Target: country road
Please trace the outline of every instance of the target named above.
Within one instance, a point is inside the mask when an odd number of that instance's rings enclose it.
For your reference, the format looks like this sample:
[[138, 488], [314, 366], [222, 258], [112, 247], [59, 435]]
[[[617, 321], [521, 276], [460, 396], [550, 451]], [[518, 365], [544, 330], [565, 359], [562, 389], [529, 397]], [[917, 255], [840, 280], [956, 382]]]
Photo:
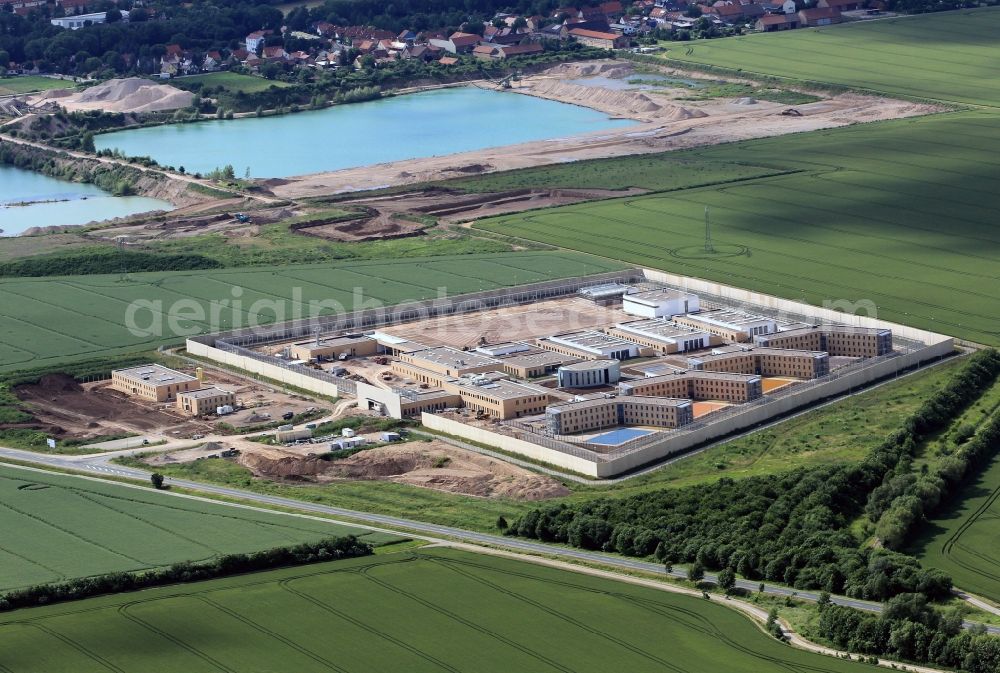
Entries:
[[[452, 539], [484, 546], [504, 548], [532, 555], [542, 555], [589, 563], [597, 563], [624, 570], [661, 574], [665, 571], [661, 564], [624, 557], [468, 530], [385, 515], [347, 509], [265, 494], [225, 486], [168, 477], [165, 484], [194, 491], [266, 505], [337, 517], [347, 524], [370, 524], [403, 534], [415, 532], [433, 541]], [[151, 472], [110, 463], [108, 455], [68, 456], [37, 453], [15, 449], [0, 447], [0, 457], [39, 465], [88, 472], [99, 475], [148, 480]], [[765, 583], [765, 593], [778, 596], [793, 596], [804, 600], [817, 601], [819, 596], [818, 592], [797, 590]], [[832, 596], [833, 603], [871, 612], [882, 612], [882, 604], [841, 596]], [[736, 587], [753, 592], [758, 590], [760, 582], [738, 579]], [[675, 569], [670, 574], [678, 578], [686, 577], [686, 571]], [[989, 632], [1000, 635], [1000, 627], [986, 626]], [[715, 582], [715, 575], [706, 572], [706, 582]], [[974, 626], [973, 622], [966, 622], [966, 627]]]

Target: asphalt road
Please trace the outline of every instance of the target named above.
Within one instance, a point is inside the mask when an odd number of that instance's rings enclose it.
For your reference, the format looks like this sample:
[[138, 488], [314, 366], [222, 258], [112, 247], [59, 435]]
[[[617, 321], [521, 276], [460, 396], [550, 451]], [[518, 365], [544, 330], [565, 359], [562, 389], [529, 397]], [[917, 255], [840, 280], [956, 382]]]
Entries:
[[[521, 552], [601, 564], [614, 568], [664, 574], [664, 565], [651, 562], [510, 537], [490, 534], [396, 517], [329, 506], [223, 486], [168, 477], [165, 483], [180, 488], [252, 502], [354, 520], [396, 530], [412, 531], [434, 537], [454, 539], [469, 543], [505, 548]], [[70, 456], [37, 453], [0, 447], [0, 457], [46, 466], [94, 472], [96, 476], [103, 475], [143, 479], [149, 479], [150, 472], [109, 463], [108, 455]], [[882, 611], [882, 604], [840, 596], [832, 596], [831, 601], [836, 604], [876, 613]], [[778, 596], [794, 596], [801, 599], [815, 601], [819, 598], [818, 592], [796, 590], [765, 584], [765, 593]], [[758, 590], [760, 582], [737, 580], [737, 587], [753, 592]], [[674, 569], [670, 575], [680, 578], [686, 578], [686, 571]], [[705, 573], [706, 582], [714, 582], [717, 578], [711, 573]], [[1000, 627], [988, 626], [987, 631], [1000, 635]], [[966, 622], [966, 627], [973, 626], [972, 622]]]

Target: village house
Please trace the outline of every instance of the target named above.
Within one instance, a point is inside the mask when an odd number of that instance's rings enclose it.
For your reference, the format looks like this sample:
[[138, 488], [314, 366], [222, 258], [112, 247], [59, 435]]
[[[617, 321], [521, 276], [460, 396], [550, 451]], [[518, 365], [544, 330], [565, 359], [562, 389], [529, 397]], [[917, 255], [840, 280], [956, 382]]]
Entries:
[[629, 43], [629, 39], [622, 35], [606, 32], [575, 28], [571, 28], [568, 32], [570, 36], [583, 45], [606, 49], [618, 49], [627, 47]]
[[798, 15], [801, 25], [809, 27], [830, 25], [840, 23], [842, 20], [840, 9], [829, 7], [815, 7], [815, 8], [800, 10]]
[[245, 43], [246, 48], [249, 52], [256, 53], [260, 53], [260, 51], [263, 46], [267, 33], [264, 31], [254, 31], [246, 36]]
[[762, 32], [770, 32], [797, 28], [799, 23], [797, 14], [782, 14], [768, 14], [758, 18], [755, 24], [755, 30]]
[[841, 12], [861, 9], [863, 3], [859, 0], [818, 0], [817, 5], [816, 6], [820, 8], [832, 8], [840, 10]]

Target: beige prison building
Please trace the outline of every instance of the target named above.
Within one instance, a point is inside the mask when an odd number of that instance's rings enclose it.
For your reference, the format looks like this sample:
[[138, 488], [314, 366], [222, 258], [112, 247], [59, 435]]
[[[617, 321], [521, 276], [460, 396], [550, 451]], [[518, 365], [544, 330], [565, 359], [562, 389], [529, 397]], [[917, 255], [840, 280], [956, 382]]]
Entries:
[[734, 403], [744, 403], [760, 398], [763, 394], [762, 380], [759, 375], [702, 371], [688, 371], [688, 372], [651, 377], [641, 380], [619, 383], [619, 389], [623, 395], [634, 396], [649, 396], [673, 398], [686, 398], [694, 400], [719, 400]]
[[111, 377], [111, 388], [131, 396], [154, 402], [166, 402], [174, 400], [179, 393], [200, 389], [203, 385], [197, 378], [156, 364], [150, 364], [137, 367], [113, 371]]
[[881, 356], [892, 352], [893, 348], [891, 330], [882, 328], [870, 328], [832, 325], [800, 328], [756, 337], [756, 343], [761, 346], [772, 348], [824, 351], [833, 356], [840, 356], [864, 358]]
[[181, 392], [177, 394], [176, 408], [184, 413], [194, 416], [214, 415], [218, 412], [218, 407], [235, 405], [235, 393], [216, 387], [207, 387], [202, 389]]
[[378, 342], [369, 336], [359, 335], [344, 335], [335, 337], [298, 342], [291, 345], [289, 351], [292, 358], [297, 360], [312, 361], [322, 358], [327, 359], [338, 359], [343, 353], [352, 356], [369, 356], [377, 354], [379, 346]]
[[668, 428], [678, 428], [694, 421], [692, 400], [653, 397], [618, 396], [596, 398], [550, 405], [546, 411], [546, 423], [548, 431], [557, 435], [566, 435], [610, 427], [627, 426], [644, 426]]
[[774, 377], [789, 377], [803, 379], [814, 379], [829, 374], [829, 356], [826, 352], [758, 347], [703, 355], [688, 358], [689, 367], [697, 371], [738, 373]]
[[501, 361], [494, 358], [451, 348], [435, 348], [408, 354], [400, 354], [400, 359], [391, 363], [391, 370], [400, 376], [431, 387], [436, 390], [400, 391], [400, 403], [403, 416], [415, 416], [425, 411], [431, 412], [461, 406], [500, 420], [543, 414], [550, 398], [550, 390], [536, 384], [513, 381], [506, 378], [506, 374], [499, 372]]

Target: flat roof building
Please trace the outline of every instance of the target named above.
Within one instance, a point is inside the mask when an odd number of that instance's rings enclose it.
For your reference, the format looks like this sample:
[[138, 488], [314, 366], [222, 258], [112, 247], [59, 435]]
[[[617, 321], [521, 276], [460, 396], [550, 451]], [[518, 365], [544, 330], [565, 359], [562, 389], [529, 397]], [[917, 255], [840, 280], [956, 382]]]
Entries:
[[639, 349], [636, 343], [623, 339], [619, 337], [594, 330], [584, 330], [577, 332], [557, 335], [538, 340], [538, 345], [543, 348], [569, 355], [577, 355], [590, 359], [603, 359], [608, 358], [623, 360], [639, 356]]
[[529, 344], [518, 342], [510, 342], [501, 344], [483, 345], [476, 348], [476, 352], [492, 357], [499, 357], [536, 350]]
[[654, 318], [616, 324], [608, 333], [649, 348], [655, 349], [662, 354], [671, 354], [703, 349], [713, 345], [713, 337], [708, 332], [681, 325], [664, 318]]
[[841, 325], [822, 325], [781, 331], [775, 334], [758, 336], [755, 342], [762, 347], [800, 349], [825, 351], [832, 356], [841, 356], [865, 358], [885, 355], [893, 351], [892, 334], [891, 330], [883, 328], [870, 328]]
[[443, 346], [405, 353], [399, 353], [397, 356], [401, 362], [412, 364], [431, 371], [448, 376], [457, 377], [472, 373], [480, 373], [497, 370], [501, 365], [501, 360], [472, 351], [463, 351], [451, 347]]
[[620, 379], [620, 361], [613, 359], [601, 359], [581, 362], [560, 367], [557, 373], [559, 388], [586, 388], [610, 385], [617, 383]]
[[826, 352], [790, 349], [784, 349], [757, 347], [746, 347], [739, 350], [728, 350], [688, 358], [688, 364], [693, 370], [737, 373], [806, 379], [818, 378], [830, 374], [829, 356]]
[[630, 286], [622, 283], [609, 283], [599, 285], [584, 287], [579, 290], [578, 294], [583, 297], [601, 305], [617, 304], [622, 302], [624, 296], [633, 290]]
[[699, 300], [697, 295], [680, 290], [668, 289], [656, 289], [624, 295], [622, 310], [629, 314], [647, 318], [660, 318], [699, 311]]
[[378, 342], [370, 336], [358, 334], [349, 334], [294, 343], [289, 348], [290, 357], [297, 360], [310, 361], [322, 358], [327, 359], [335, 359], [344, 354], [351, 356], [365, 356], [377, 354]]
[[541, 377], [557, 371], [559, 367], [580, 361], [577, 357], [537, 348], [533, 348], [528, 352], [520, 352], [516, 354], [500, 358], [502, 371], [518, 378], [527, 379]]
[[452, 382], [446, 382], [444, 386], [445, 390], [456, 390], [465, 407], [482, 414], [501, 419], [511, 419], [543, 414], [549, 402], [550, 389], [535, 384], [519, 382], [501, 378], [481, 377], [471, 377]]
[[151, 401], [162, 402], [173, 400], [179, 392], [184, 392], [198, 389], [202, 387], [201, 382], [195, 377], [170, 369], [158, 364], [150, 364], [142, 366], [112, 371], [112, 377], [111, 388], [133, 396]]
[[717, 335], [729, 341], [742, 342], [752, 342], [755, 336], [769, 334], [777, 331], [777, 324], [774, 319], [730, 309], [720, 309], [675, 316], [674, 321], [681, 324]]
[[601, 428], [621, 426], [643, 426], [669, 428], [681, 427], [694, 421], [693, 404], [690, 400], [649, 397], [618, 396], [614, 397], [602, 397], [550, 405], [546, 411], [546, 423], [548, 431], [557, 435], [573, 434]]
[[215, 415], [220, 407], [235, 405], [235, 394], [230, 391], [215, 387], [206, 387], [197, 390], [185, 391], [177, 393], [176, 407], [184, 413], [195, 416]]
[[734, 403], [744, 403], [760, 398], [763, 394], [762, 376], [751, 374], [730, 373], [709, 371], [687, 371], [620, 383], [619, 388], [623, 395], [640, 396], [652, 396], [674, 398], [686, 398], [694, 400], [719, 400]]

